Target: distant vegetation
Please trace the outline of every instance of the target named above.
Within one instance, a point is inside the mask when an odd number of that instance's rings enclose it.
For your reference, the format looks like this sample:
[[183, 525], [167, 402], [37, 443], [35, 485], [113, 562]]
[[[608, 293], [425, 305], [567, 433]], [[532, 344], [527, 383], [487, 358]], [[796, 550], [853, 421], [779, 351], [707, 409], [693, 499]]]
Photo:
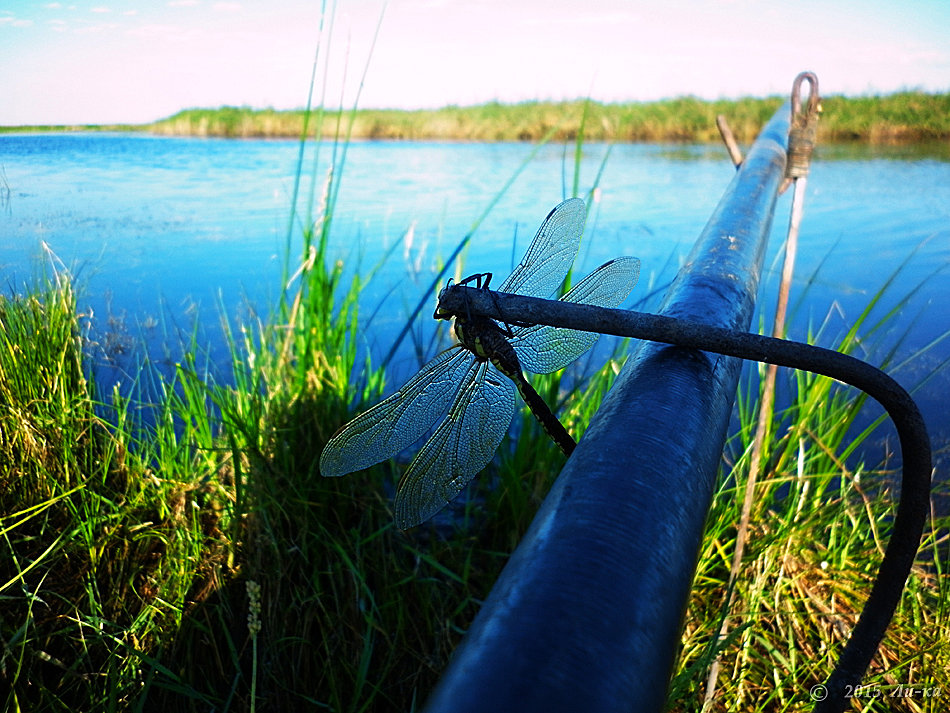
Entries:
[[[784, 100], [780, 98], [705, 101], [690, 96], [662, 101], [613, 104], [580, 101], [507, 104], [493, 103], [464, 107], [452, 106], [434, 110], [357, 110], [350, 138], [366, 139], [512, 141], [535, 141], [551, 133], [554, 140], [574, 140], [583, 124], [585, 140], [633, 142], [658, 141], [717, 142], [716, 115], [724, 113], [739, 141], [750, 142]], [[875, 143], [950, 139], [950, 95], [906, 92], [882, 96], [851, 98], [832, 96], [824, 98], [819, 138], [823, 141], [863, 141]], [[190, 109], [142, 128], [163, 135], [242, 137], [299, 137], [303, 128], [304, 112], [225, 107], [218, 109]], [[321, 134], [328, 138], [338, 130], [334, 121], [324, 121]]]
[[148, 130], [151, 125], [120, 124], [99, 125], [95, 124], [60, 124], [56, 125], [32, 125], [0, 126], [0, 134], [11, 133], [56, 132], [68, 133], [79, 132], [101, 132], [120, 131], [127, 132]]
[[[513, 141], [534, 141], [549, 135], [555, 141], [573, 141], [583, 125], [584, 140], [632, 142], [669, 141], [700, 142], [719, 141], [715, 121], [717, 114], [724, 114], [739, 141], [750, 142], [785, 99], [778, 97], [707, 101], [690, 96], [666, 100], [609, 104], [582, 101], [560, 102], [491, 103], [468, 107], [451, 106], [433, 110], [361, 109], [356, 112], [350, 139]], [[822, 99], [823, 113], [819, 128], [820, 141], [859, 141], [876, 143], [931, 141], [950, 138], [950, 94], [903, 92], [882, 96], [856, 97], [830, 96]], [[64, 131], [146, 131], [162, 135], [241, 138], [300, 138], [304, 127], [304, 110], [253, 109], [246, 107], [223, 107], [215, 109], [189, 109], [147, 125], [0, 127], [0, 132], [45, 130]], [[325, 118], [320, 127], [321, 137], [332, 138], [339, 132], [337, 122]]]

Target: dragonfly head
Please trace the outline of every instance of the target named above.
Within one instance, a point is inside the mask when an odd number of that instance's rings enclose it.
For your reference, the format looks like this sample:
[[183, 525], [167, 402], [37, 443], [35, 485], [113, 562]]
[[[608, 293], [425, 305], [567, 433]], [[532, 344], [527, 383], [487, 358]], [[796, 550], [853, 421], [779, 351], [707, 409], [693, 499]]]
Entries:
[[[459, 317], [460, 315], [441, 308], [441, 303], [443, 295], [451, 288], [455, 286], [454, 281], [451, 277], [446, 285], [439, 293], [438, 302], [434, 315], [434, 319], [450, 319]], [[474, 286], [479, 289], [488, 289], [492, 275], [491, 273], [477, 273], [462, 280], [458, 285], [470, 285], [474, 283]], [[467, 314], [466, 317], [470, 319], [472, 317]]]
[[450, 278], [445, 287], [439, 292], [437, 304], [433, 317], [435, 319], [440, 319], [449, 320], [456, 316], [453, 313], [442, 309], [441, 304], [442, 298], [446, 291], [454, 285], [454, 280]]

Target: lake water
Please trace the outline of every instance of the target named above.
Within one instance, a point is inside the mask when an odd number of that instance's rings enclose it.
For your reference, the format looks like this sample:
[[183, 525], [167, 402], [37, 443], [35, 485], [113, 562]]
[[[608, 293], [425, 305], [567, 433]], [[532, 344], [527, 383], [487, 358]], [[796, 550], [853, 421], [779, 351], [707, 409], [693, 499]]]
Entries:
[[[117, 346], [143, 342], [156, 354], [198, 316], [213, 357], [223, 357], [217, 326], [222, 309], [230, 317], [246, 316], [249, 303], [265, 313], [278, 294], [298, 151], [298, 142], [161, 138], [135, 134], [0, 135], [0, 278], [6, 286], [28, 282], [45, 244], [78, 277], [84, 309], [92, 308], [99, 330], [112, 333]], [[820, 146], [810, 176], [791, 303], [790, 337], [801, 339], [828, 318], [821, 344], [843, 334], [886, 280], [905, 263], [875, 315], [882, 315], [909, 295], [885, 331], [872, 336], [867, 357], [876, 363], [891, 344], [900, 341], [896, 364], [950, 330], [950, 164], [947, 147], [936, 149]], [[370, 271], [390, 247], [394, 250], [362, 294], [365, 345], [379, 359], [453, 248], [534, 149], [526, 144], [356, 142], [347, 147], [333, 221], [329, 258], [343, 260], [348, 270]], [[655, 307], [734, 173], [720, 146], [620, 145], [611, 148], [576, 266], [581, 275], [614, 256], [628, 254], [641, 258], [641, 279], [631, 299], [641, 310]], [[464, 255], [464, 274], [486, 270], [503, 277], [517, 261], [544, 216], [569, 191], [573, 181], [572, 147], [550, 145], [539, 150], [482, 223]], [[950, 339], [891, 373], [909, 388], [936, 372], [916, 393], [938, 448], [950, 434], [948, 373], [938, 368], [950, 355]], [[779, 201], [759, 304], [766, 315], [772, 314], [791, 191]], [[307, 149], [305, 174], [316, 176], [313, 191], [319, 200], [333, 148]], [[596, 179], [608, 147], [586, 145], [578, 185], [585, 192]], [[393, 365], [391, 383], [400, 384], [419, 363], [413, 347], [407, 343]], [[123, 379], [130, 360], [102, 364], [109, 378]], [[304, 216], [312, 185], [304, 180], [300, 212]], [[293, 246], [299, 245], [299, 222], [289, 232]], [[428, 303], [422, 330], [431, 329]]]

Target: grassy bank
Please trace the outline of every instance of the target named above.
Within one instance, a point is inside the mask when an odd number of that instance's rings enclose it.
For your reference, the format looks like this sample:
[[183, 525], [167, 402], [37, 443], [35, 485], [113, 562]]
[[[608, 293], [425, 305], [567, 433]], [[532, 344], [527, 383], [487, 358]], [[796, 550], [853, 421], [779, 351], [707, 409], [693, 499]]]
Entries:
[[[604, 104], [596, 102], [529, 102], [517, 104], [492, 103], [465, 107], [447, 107], [435, 110], [357, 110], [352, 125], [352, 139], [511, 141], [536, 141], [552, 132], [555, 141], [573, 140], [582, 128], [587, 141], [649, 142], [670, 141], [706, 142], [719, 140], [715, 118], [724, 113], [739, 141], [750, 142], [784, 99], [777, 97], [710, 101], [684, 97], [660, 101]], [[857, 141], [875, 143], [938, 141], [950, 138], [950, 94], [904, 92], [881, 96], [859, 97], [830, 96], [823, 99], [823, 113], [819, 128], [819, 141]], [[162, 135], [243, 138], [298, 138], [302, 135], [306, 111], [257, 110], [244, 107], [223, 107], [215, 109], [189, 109], [148, 125], [0, 127], [0, 132], [117, 130], [122, 131], [147, 131]], [[322, 124], [321, 137], [333, 137], [337, 131], [335, 121]]]
[[33, 133], [53, 132], [58, 133], [103, 132], [131, 132], [142, 131], [144, 126], [136, 124], [106, 124], [102, 125], [90, 124], [66, 124], [62, 125], [32, 125], [10, 126], [0, 126], [0, 134]]
[[224, 550], [220, 535], [226, 488], [216, 465], [201, 457], [193, 442], [175, 437], [174, 414], [184, 404], [171, 385], [158, 415], [157, 429], [147, 435], [137, 432], [134, 412], [116, 391], [104, 402], [91, 380], [84, 350], [85, 319], [79, 317], [70, 281], [57, 275], [23, 294], [0, 297], [0, 626], [2, 641], [3, 710], [105, 710], [122, 708], [142, 679], [144, 656], [161, 648], [181, 623], [187, 603], [216, 587], [216, 563]]
[[[323, 443], [350, 414], [349, 403], [375, 400], [381, 375], [369, 369], [361, 385], [349, 380], [355, 361], [357, 284], [341, 291], [339, 266], [324, 259], [333, 188], [306, 233], [294, 285], [271, 320], [233, 326], [233, 380], [220, 384], [199, 368], [201, 352], [191, 347], [171, 380], [158, 384], [154, 426], [144, 428], [134, 416], [143, 405], [94, 388], [84, 345], [87, 327], [65, 275], [40, 280], [33, 289], [0, 298], [0, 628], [5, 711], [414, 710], [424, 701], [564, 460], [526, 413], [519, 438], [504, 442], [497, 467], [475, 480], [466, 516], [450, 528], [426, 526], [405, 534], [394, 529], [386, 484], [399, 475], [391, 463], [339, 479], [321, 479], [316, 468]], [[724, 666], [713, 711], [796, 710], [806, 704], [808, 688], [826, 676], [857, 615], [890, 532], [896, 501], [886, 475], [842, 462], [855, 441], [848, 431], [863, 401], [823, 377], [788, 375], [793, 401], [776, 414], [753, 514], [753, 533], [733, 595], [736, 630], [720, 647], [714, 639], [723, 609], [759, 386], [750, 376], [737, 405], [740, 427], [729, 441], [725, 474], [710, 514], [669, 704], [672, 711], [698, 710], [709, 662], [721, 647]], [[899, 685], [950, 689], [950, 578], [946, 518], [929, 524], [916, 569], [866, 682], [887, 693]], [[580, 435], [616, 374], [613, 359], [571, 393], [561, 413], [569, 430]], [[861, 318], [838, 347], [848, 352], [881, 327]], [[941, 710], [945, 698], [917, 699], [908, 710]], [[548, 376], [538, 382], [539, 392], [557, 395], [557, 383]], [[863, 710], [894, 710], [883, 696]]]
[[[552, 132], [555, 140], [574, 140], [583, 121], [586, 140], [631, 142], [652, 141], [719, 141], [715, 117], [724, 113], [739, 141], [750, 142], [784, 99], [778, 98], [707, 101], [687, 97], [653, 102], [610, 104], [591, 102], [497, 104], [418, 111], [386, 110], [358, 110], [353, 125], [352, 138], [369, 139], [515, 141], [538, 140]], [[824, 98], [819, 137], [820, 141], [862, 141], [867, 142], [930, 141], [950, 138], [950, 94], [928, 94], [908, 92], [883, 96], [854, 98], [831, 96]], [[144, 128], [159, 134], [193, 136], [255, 137], [300, 137], [304, 112], [225, 107], [218, 109], [189, 109]], [[323, 134], [329, 137], [335, 129], [328, 121]]]

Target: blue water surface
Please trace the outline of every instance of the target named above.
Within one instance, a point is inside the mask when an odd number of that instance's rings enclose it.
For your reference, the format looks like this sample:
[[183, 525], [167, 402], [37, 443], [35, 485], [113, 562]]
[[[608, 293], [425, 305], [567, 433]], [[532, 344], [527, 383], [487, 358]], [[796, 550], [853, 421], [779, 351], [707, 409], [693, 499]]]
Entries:
[[[347, 147], [307, 146], [296, 214], [290, 216], [300, 148], [297, 141], [168, 138], [137, 134], [65, 134], [0, 135], [0, 280], [11, 290], [30, 280], [42, 262], [68, 267], [82, 290], [81, 305], [112, 348], [99, 364], [109, 380], [133, 379], [137, 344], [157, 358], [174, 359], [175, 340], [198, 324], [212, 361], [226, 363], [219, 321], [248, 319], [252, 313], [266, 315], [278, 298], [285, 256], [297, 256], [303, 224], [324, 195], [332, 161], [336, 201], [328, 259], [344, 261], [347, 271], [376, 272], [362, 294], [363, 346], [380, 359], [420, 298], [428, 296], [419, 329], [428, 350], [434, 294], [426, 292], [440, 266], [498, 194], [502, 194], [462, 255], [460, 274], [491, 271], [502, 279], [517, 262], [545, 214], [574, 188], [573, 146], [547, 145], [528, 161], [535, 147], [522, 143], [406, 142], [353, 142]], [[876, 333], [861, 356], [877, 362], [898, 342], [894, 375], [909, 388], [922, 383], [916, 394], [938, 446], [950, 435], [950, 416], [945, 404], [950, 382], [941, 365], [950, 355], [950, 341], [941, 342], [906, 364], [902, 362], [950, 330], [950, 163], [945, 152], [896, 147], [820, 147], [810, 175], [791, 302], [789, 336], [799, 339], [822, 328], [820, 342], [827, 345], [846, 331], [879, 288], [900, 269], [874, 317], [899, 306], [887, 330]], [[641, 258], [641, 280], [629, 303], [646, 310], [656, 306], [735, 172], [718, 145], [585, 145], [577, 184], [582, 195], [599, 182], [575, 270], [582, 275], [613, 256], [628, 254]], [[767, 319], [773, 312], [791, 192], [779, 199], [759, 305]], [[416, 347], [407, 341], [392, 364], [390, 383], [397, 386], [420, 364]]]

